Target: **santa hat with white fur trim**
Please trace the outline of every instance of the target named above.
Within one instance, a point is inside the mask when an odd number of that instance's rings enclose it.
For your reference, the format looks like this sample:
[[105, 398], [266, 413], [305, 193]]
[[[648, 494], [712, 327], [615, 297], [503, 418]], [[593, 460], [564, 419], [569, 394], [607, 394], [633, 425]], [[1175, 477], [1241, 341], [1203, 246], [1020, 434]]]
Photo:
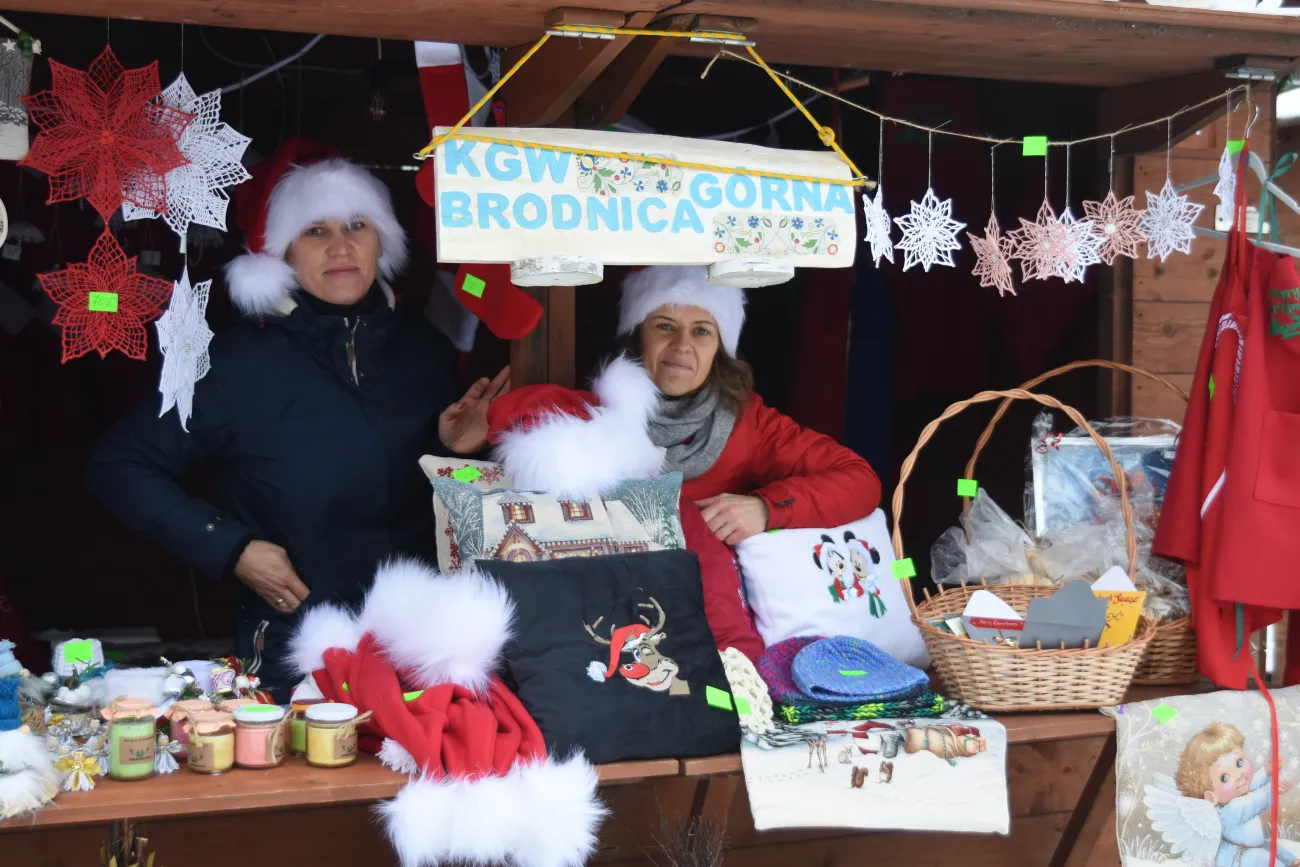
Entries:
[[411, 775], [411, 782], [378, 809], [403, 867], [435, 867], [446, 862], [491, 864], [507, 862], [522, 867], [576, 867], [586, 863], [595, 848], [596, 830], [606, 811], [596, 796], [597, 772], [579, 753], [561, 760], [548, 757], [541, 732], [520, 701], [493, 675], [515, 619], [514, 605], [502, 585], [476, 571], [441, 576], [417, 561], [396, 560], [381, 567], [358, 615], [326, 603], [314, 607], [304, 617], [290, 645], [290, 662], [301, 674], [309, 675], [324, 697], [374, 715], [361, 729], [360, 745], [393, 769]]
[[624, 281], [619, 312], [618, 336], [629, 334], [657, 309], [666, 305], [678, 307], [694, 306], [708, 311], [718, 324], [721, 342], [730, 355], [736, 355], [739, 336], [744, 323], [746, 298], [743, 289], [712, 285], [707, 279], [707, 266], [649, 266], [630, 273]]
[[249, 251], [228, 263], [225, 270], [232, 302], [244, 313], [254, 315], [281, 313], [298, 283], [293, 269], [285, 260], [285, 252], [303, 229], [320, 220], [346, 221], [362, 216], [375, 227], [381, 244], [378, 276], [392, 279], [406, 262], [407, 239], [394, 213], [388, 188], [367, 170], [340, 157], [333, 149], [305, 138], [293, 138], [252, 170], [252, 179], [236, 189], [237, 221], [244, 234]]

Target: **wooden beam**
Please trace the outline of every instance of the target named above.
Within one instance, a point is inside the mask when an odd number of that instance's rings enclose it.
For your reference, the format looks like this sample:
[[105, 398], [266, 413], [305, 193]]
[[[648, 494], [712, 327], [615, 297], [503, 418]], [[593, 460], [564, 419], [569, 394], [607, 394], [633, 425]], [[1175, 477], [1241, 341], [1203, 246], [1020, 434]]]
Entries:
[[[1152, 120], [1220, 94], [1239, 83], [1215, 70], [1103, 90], [1100, 97], [1099, 128], [1108, 131]], [[1162, 150], [1166, 147], [1169, 133], [1164, 123], [1123, 134], [1116, 139], [1116, 154], [1132, 155]], [[1224, 100], [1216, 100], [1198, 109], [1185, 113], [1174, 119], [1172, 126], [1172, 140], [1176, 144], [1222, 114], [1226, 108]]]
[[[578, 126], [599, 128], [619, 120], [625, 113], [670, 51], [672, 39], [660, 37], [639, 36], [617, 57], [578, 99], [576, 103]], [[653, 22], [655, 29], [676, 30], [689, 30], [696, 17], [689, 15], [677, 15]]]
[[[554, 37], [499, 92], [505, 102], [507, 125], [512, 126], [541, 126], [553, 124], [632, 42], [633, 36], [617, 36], [610, 40], [585, 39], [569, 37]], [[618, 26], [641, 29], [655, 17], [653, 12], [637, 12], [627, 16]], [[508, 50], [502, 58], [502, 67], [509, 69], [530, 46], [518, 46]], [[568, 15], [566, 23], [605, 23], [574, 20], [579, 16]]]

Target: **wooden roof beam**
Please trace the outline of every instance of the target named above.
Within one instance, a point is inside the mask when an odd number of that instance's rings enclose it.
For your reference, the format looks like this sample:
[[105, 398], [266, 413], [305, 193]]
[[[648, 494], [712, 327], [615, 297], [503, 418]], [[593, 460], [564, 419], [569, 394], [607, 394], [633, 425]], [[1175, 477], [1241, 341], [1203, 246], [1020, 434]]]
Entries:
[[[579, 98], [631, 44], [635, 37], [618, 35], [611, 39], [553, 38], [499, 92], [505, 103], [506, 122], [510, 126], [545, 126], [561, 120]], [[546, 14], [545, 25], [550, 28], [561, 24], [582, 24], [613, 27], [643, 28], [654, 19], [654, 12], [636, 12], [626, 15], [620, 12], [564, 7]], [[507, 50], [502, 59], [503, 68], [509, 69], [531, 46], [525, 45]]]

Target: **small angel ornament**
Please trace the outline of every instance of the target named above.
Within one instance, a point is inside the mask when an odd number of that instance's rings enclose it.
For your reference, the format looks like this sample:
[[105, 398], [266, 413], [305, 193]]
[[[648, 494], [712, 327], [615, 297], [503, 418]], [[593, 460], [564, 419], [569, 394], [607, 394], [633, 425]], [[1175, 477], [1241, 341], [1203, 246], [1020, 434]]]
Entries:
[[159, 774], [168, 774], [178, 770], [179, 765], [176, 755], [185, 749], [185, 745], [178, 742], [174, 742], [165, 734], [159, 733], [157, 737], [157, 747], [155, 753], [155, 772]]
[[[1216, 721], [1192, 737], [1183, 751], [1176, 780], [1156, 772], [1153, 785], [1145, 786], [1145, 805], [1152, 828], [1162, 836], [1174, 856], [1192, 864], [1220, 867], [1269, 867], [1269, 839], [1260, 816], [1271, 807], [1272, 788], [1267, 770], [1256, 770], [1244, 753], [1244, 737], [1234, 726]], [[1280, 845], [1276, 863], [1288, 867], [1299, 859]], [[1291, 790], [1293, 783], [1279, 780], [1279, 794]]]
[[87, 756], [85, 752], [79, 749], [69, 753], [64, 746], [60, 750], [61, 756], [55, 763], [55, 769], [65, 775], [63, 785], [64, 791], [89, 791], [95, 787], [94, 777], [101, 773], [98, 761], [93, 757]]

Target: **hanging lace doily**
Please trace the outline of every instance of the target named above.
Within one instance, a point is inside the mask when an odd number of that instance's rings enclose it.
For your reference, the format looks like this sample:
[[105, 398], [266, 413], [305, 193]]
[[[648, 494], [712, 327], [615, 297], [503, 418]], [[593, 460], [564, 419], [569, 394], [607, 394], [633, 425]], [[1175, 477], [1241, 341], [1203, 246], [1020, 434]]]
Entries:
[[985, 237], [980, 237], [968, 232], [967, 237], [977, 258], [977, 262], [972, 274], [980, 279], [980, 287], [997, 288], [1001, 297], [1008, 294], [1016, 295], [1013, 283], [1013, 275], [1011, 265], [1011, 257], [1014, 251], [1014, 242], [1008, 237], [1002, 234], [995, 215], [990, 215], [985, 231]]
[[[251, 176], [242, 163], [242, 157], [251, 140], [220, 120], [221, 94], [218, 89], [198, 96], [182, 73], [161, 95], [161, 104], [195, 117], [180, 136], [179, 150], [189, 163], [173, 169], [166, 175], [166, 211], [164, 218], [170, 228], [183, 238], [191, 222], [225, 231], [229, 197], [224, 188], [247, 181]], [[122, 208], [126, 220], [148, 219], [159, 215], [158, 211], [126, 202]]]
[[1100, 251], [1101, 239], [1096, 236], [1095, 227], [1091, 220], [1078, 221], [1068, 206], [1061, 216], [1062, 223], [1078, 234], [1071, 237], [1077, 238], [1076, 246], [1077, 254], [1069, 271], [1058, 274], [1067, 282], [1083, 282], [1088, 267], [1101, 263]]
[[1147, 258], [1165, 261], [1173, 251], [1189, 254], [1194, 235], [1193, 224], [1204, 208], [1201, 204], [1191, 202], [1188, 197], [1178, 194], [1168, 177], [1159, 195], [1146, 191], [1147, 208], [1141, 222], [1141, 230], [1147, 241]]
[[865, 240], [870, 244], [876, 268], [878, 268], [882, 257], [887, 259], [892, 264], [894, 260], [894, 247], [890, 236], [892, 229], [891, 219], [883, 204], [883, 184], [877, 186], [874, 200], [865, 192], [863, 196], [866, 230]]
[[1134, 196], [1118, 199], [1112, 189], [1103, 201], [1084, 201], [1083, 206], [1086, 217], [1093, 223], [1093, 235], [1099, 239], [1098, 254], [1102, 262], [1111, 266], [1119, 255], [1136, 258], [1138, 245], [1143, 239], [1140, 226], [1144, 212], [1133, 207]]
[[63, 270], [37, 275], [42, 287], [59, 309], [52, 322], [62, 328], [63, 363], [94, 351], [103, 357], [115, 349], [136, 360], [145, 360], [149, 340], [144, 326], [159, 315], [172, 287], [171, 282], [141, 274], [136, 269], [136, 257], [127, 257], [110, 232], [104, 232], [97, 240], [86, 263], [73, 264]]
[[194, 116], [152, 101], [159, 95], [157, 64], [129, 70], [124, 69], [108, 46], [84, 72], [51, 60], [52, 89], [21, 98], [31, 119], [41, 130], [22, 162], [49, 175], [49, 204], [84, 197], [105, 218], [127, 201], [140, 207], [162, 212], [167, 209], [165, 174], [185, 163], [177, 143]]
[[919, 263], [927, 273], [935, 263], [953, 267], [952, 252], [961, 249], [956, 234], [965, 228], [965, 224], [951, 218], [953, 204], [951, 199], [939, 200], [932, 189], [927, 190], [921, 202], [911, 201], [911, 212], [893, 220], [902, 231], [902, 240], [895, 246], [905, 252], [903, 268], [904, 272]]
[[180, 280], [175, 283], [167, 309], [156, 323], [163, 360], [159, 388], [162, 398], [160, 417], [175, 405], [182, 429], [188, 432], [187, 422], [191, 415], [196, 383], [210, 372], [209, 344], [214, 336], [206, 321], [206, 310], [212, 281], [208, 280], [191, 287], [187, 267]]
[[1021, 228], [1008, 233], [1015, 243], [1014, 258], [1021, 260], [1023, 280], [1033, 279], [1040, 280], [1054, 276], [1064, 278], [1077, 272], [1080, 255], [1080, 245], [1091, 231], [1091, 223], [1086, 221], [1068, 224], [1056, 216], [1046, 198], [1040, 206], [1035, 223], [1020, 218]]
[[1224, 215], [1229, 216], [1235, 214], [1236, 191], [1236, 167], [1235, 162], [1227, 147], [1225, 146], [1218, 165], [1218, 182], [1213, 191], [1214, 195], [1219, 198], [1220, 206]]

